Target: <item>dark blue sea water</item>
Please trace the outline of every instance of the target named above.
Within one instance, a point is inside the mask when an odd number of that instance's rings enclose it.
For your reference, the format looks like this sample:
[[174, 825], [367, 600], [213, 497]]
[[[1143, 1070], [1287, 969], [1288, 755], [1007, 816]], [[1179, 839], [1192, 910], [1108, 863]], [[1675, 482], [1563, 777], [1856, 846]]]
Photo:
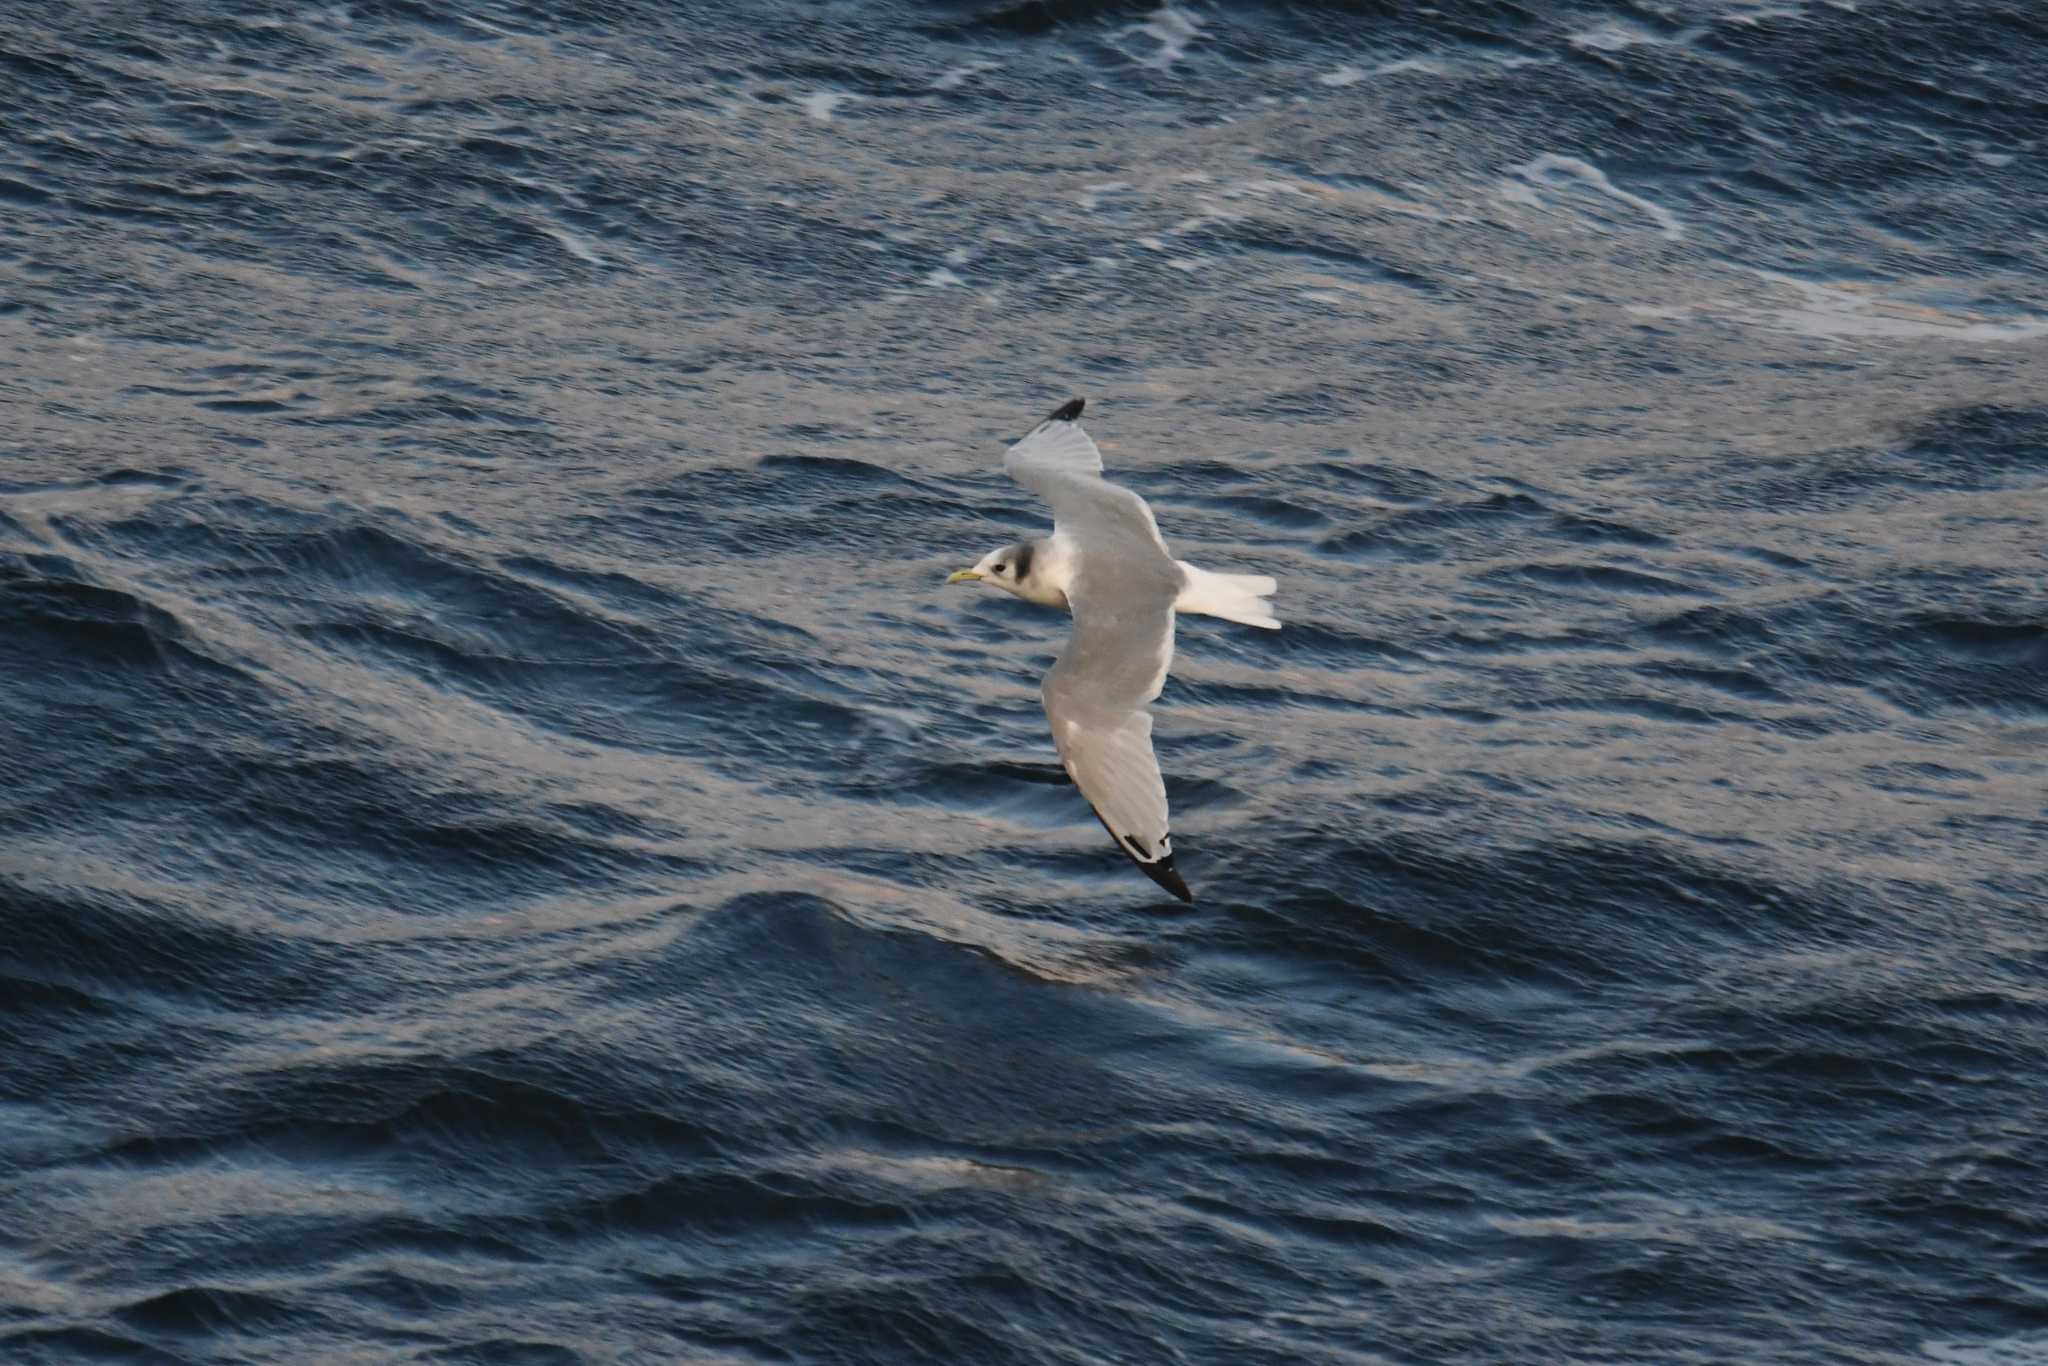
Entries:
[[[0, 1359], [9, 1363], [2048, 1362], [2048, 12], [2008, 0], [1441, 0], [1435, 5], [1074, 0], [48, 3], [0, 3]], [[1166, 900], [1118, 856], [1055, 762], [1036, 693], [1066, 620], [941, 578], [1046, 521], [998, 467], [1002, 444], [1075, 395], [1108, 459], [1195, 564], [1279, 577], [1279, 634], [1190, 617], [1156, 726], [1192, 908]]]

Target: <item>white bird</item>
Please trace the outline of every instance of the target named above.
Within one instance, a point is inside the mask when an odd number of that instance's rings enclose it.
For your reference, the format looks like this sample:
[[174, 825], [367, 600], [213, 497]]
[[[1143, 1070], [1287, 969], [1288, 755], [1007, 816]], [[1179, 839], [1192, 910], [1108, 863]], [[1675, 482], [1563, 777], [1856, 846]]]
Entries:
[[1208, 572], [1172, 557], [1143, 498], [1103, 479], [1100, 451], [1078, 423], [1085, 401], [1075, 398], [1007, 450], [1004, 469], [1020, 484], [1044, 497], [1055, 513], [1052, 536], [1001, 547], [946, 582], [983, 581], [1037, 604], [1070, 608], [1075, 626], [1065, 648], [1040, 689], [1056, 747], [1068, 773], [1118, 845], [1150, 878], [1185, 902], [1194, 898], [1173, 863], [1165, 788], [1151, 742], [1150, 703], [1159, 696], [1172, 660], [1176, 612], [1204, 614], [1274, 630], [1280, 625], [1266, 599], [1278, 587], [1273, 577]]

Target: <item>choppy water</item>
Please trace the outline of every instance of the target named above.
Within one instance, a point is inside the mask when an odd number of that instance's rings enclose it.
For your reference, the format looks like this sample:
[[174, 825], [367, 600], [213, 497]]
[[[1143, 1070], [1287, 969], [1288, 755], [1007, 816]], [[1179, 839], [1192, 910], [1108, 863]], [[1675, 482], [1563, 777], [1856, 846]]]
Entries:
[[[10, 1362], [1037, 1362], [2040, 1361], [2048, 1348], [2048, 22], [2032, 6], [1980, 2], [1348, 5], [385, 3], [6, 5], [0, 59], [0, 1357]], [[940, 578], [1043, 520], [997, 469], [1001, 443], [1077, 394], [1109, 459], [1193, 562], [1279, 576], [1282, 633], [1187, 619], [1157, 727], [1193, 909], [1178, 910], [1119, 859], [1054, 764], [1034, 686], [1066, 623]]]

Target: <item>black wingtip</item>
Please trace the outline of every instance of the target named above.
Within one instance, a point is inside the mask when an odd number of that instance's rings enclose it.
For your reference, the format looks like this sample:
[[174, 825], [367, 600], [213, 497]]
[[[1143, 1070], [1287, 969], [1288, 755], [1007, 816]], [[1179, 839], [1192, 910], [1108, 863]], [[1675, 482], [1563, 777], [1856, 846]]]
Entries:
[[1051, 414], [1047, 421], [1076, 421], [1082, 413], [1085, 406], [1085, 399], [1075, 398], [1063, 405]]
[[1172, 855], [1153, 862], [1142, 862], [1133, 860], [1154, 882], [1177, 897], [1184, 903], [1192, 904], [1193, 898], [1191, 891], [1174, 867]]
[[1135, 837], [1129, 835], [1119, 836], [1099, 810], [1094, 812], [1106, 831], [1137, 867], [1160, 886], [1173, 894], [1185, 903], [1193, 903], [1192, 893], [1174, 867], [1173, 857], [1170, 852], [1156, 861], [1144, 858], [1141, 851], [1143, 847]]

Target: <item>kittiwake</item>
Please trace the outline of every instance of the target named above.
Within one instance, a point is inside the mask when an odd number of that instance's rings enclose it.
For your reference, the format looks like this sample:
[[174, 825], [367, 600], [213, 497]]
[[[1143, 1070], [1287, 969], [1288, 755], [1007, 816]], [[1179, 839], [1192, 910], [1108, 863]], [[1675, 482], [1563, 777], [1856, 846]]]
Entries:
[[1186, 902], [1193, 896], [1174, 864], [1164, 783], [1152, 745], [1150, 703], [1159, 696], [1172, 660], [1176, 613], [1197, 613], [1270, 629], [1280, 627], [1266, 599], [1278, 587], [1273, 577], [1209, 572], [1172, 557], [1143, 498], [1103, 479], [1100, 451], [1078, 422], [1085, 401], [1074, 398], [1007, 450], [1005, 472], [1052, 505], [1054, 534], [1001, 547], [946, 582], [984, 581], [1036, 604], [1070, 609], [1074, 624], [1067, 646], [1043, 681], [1041, 693], [1056, 748], [1067, 772], [1122, 851], [1158, 884]]

